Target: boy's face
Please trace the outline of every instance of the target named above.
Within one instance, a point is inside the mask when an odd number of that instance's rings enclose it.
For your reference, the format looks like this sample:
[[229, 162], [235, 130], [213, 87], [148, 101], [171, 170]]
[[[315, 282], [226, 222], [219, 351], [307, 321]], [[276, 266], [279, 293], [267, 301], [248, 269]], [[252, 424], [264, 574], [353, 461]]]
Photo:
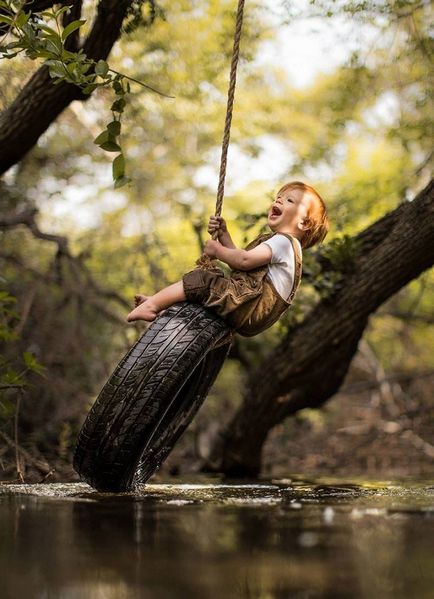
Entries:
[[301, 189], [295, 188], [291, 188], [279, 193], [271, 206], [268, 213], [268, 224], [273, 232], [284, 232], [294, 234], [303, 232], [303, 221], [307, 216], [310, 203], [312, 199], [309, 194]]

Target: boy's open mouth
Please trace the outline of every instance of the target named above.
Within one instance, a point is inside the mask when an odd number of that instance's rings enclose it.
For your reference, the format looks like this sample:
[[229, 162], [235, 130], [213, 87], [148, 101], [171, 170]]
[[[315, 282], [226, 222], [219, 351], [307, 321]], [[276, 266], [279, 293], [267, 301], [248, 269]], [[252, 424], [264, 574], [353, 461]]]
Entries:
[[276, 206], [272, 206], [271, 211], [271, 216], [277, 216], [281, 215], [282, 212], [281, 209]]

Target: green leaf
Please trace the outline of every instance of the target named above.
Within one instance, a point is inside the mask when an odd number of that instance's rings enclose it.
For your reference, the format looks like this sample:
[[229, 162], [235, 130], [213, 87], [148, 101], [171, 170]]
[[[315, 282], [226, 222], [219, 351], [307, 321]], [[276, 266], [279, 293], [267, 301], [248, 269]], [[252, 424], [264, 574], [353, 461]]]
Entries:
[[87, 20], [75, 20], [67, 25], [63, 31], [61, 37], [62, 41], [65, 41], [68, 36], [76, 30], [80, 28], [86, 21]]
[[18, 28], [22, 28], [28, 20], [30, 16], [30, 13], [26, 14], [25, 12], [19, 12], [17, 16], [15, 21], [16, 25]]
[[48, 25], [42, 24], [38, 24], [38, 29], [39, 29], [44, 32], [45, 32], [46, 36], [43, 37], [52, 37], [57, 38], [59, 37], [57, 31], [55, 31], [52, 27], [51, 29]]
[[70, 63], [66, 65], [66, 67], [67, 70], [70, 75], [74, 75], [75, 74], [76, 64], [73, 62]]
[[7, 44], [6, 47], [8, 50], [11, 49], [19, 47], [21, 47], [21, 42], [17, 41], [18, 42], [12, 42]]
[[124, 98], [120, 98], [114, 102], [111, 107], [111, 109], [112, 111], [122, 113], [124, 108], [126, 104], [126, 102]]
[[[16, 406], [15, 401], [13, 401], [4, 397], [0, 403], [1, 410], [3, 419], [4, 418], [9, 418], [13, 417], [16, 411]], [[0, 391], [4, 396], [4, 391]]]
[[36, 42], [36, 36], [35, 31], [32, 26], [27, 23], [26, 23], [22, 26], [22, 30], [29, 39], [32, 44]]
[[24, 361], [27, 367], [31, 369], [36, 361], [35, 357], [29, 352], [24, 352], [23, 355]]
[[62, 50], [62, 58], [64, 61], [81, 62], [82, 62], [81, 56], [80, 59], [77, 54], [69, 51], [64, 48]]
[[125, 172], [125, 160], [123, 154], [119, 154], [114, 160], [112, 166], [113, 179], [115, 180], [119, 179], [124, 176]]
[[114, 120], [107, 125], [107, 129], [111, 135], [115, 137], [119, 135], [121, 130], [121, 125], [120, 121], [116, 120]]
[[50, 11], [44, 11], [40, 13], [42, 17], [49, 19], [53, 19], [55, 15]]
[[113, 82], [113, 87], [116, 93], [120, 93], [119, 92], [123, 93], [123, 89], [121, 84], [118, 79]]
[[[0, 302], [9, 303], [16, 303], [17, 301], [16, 297], [12, 296], [9, 292], [5, 291], [0, 291]], [[3, 282], [5, 282], [5, 279], [2, 278]]]
[[116, 189], [117, 189], [123, 186], [132, 180], [129, 177], [123, 176], [115, 180], [114, 187]]
[[104, 77], [108, 74], [109, 67], [106, 61], [102, 60], [99, 60], [95, 67], [95, 73], [100, 76]]
[[58, 55], [43, 49], [39, 49], [37, 53], [38, 57], [41, 58], [53, 59], [57, 60], [58, 59]]
[[108, 130], [105, 130], [95, 138], [93, 143], [97, 145], [99, 145], [102, 143], [108, 142], [110, 139], [110, 135]]
[[52, 62], [49, 66], [49, 72], [51, 77], [54, 78], [64, 78], [67, 74], [63, 65], [61, 62], [53, 61]]
[[121, 150], [120, 146], [116, 143], [112, 141], [108, 141], [101, 144], [99, 144], [102, 149], [109, 152], [120, 152]]
[[55, 16], [58, 17], [64, 13], [66, 12], [68, 15], [71, 11], [70, 10], [71, 7], [70, 6], [66, 6], [54, 11], [53, 11]]
[[28, 369], [39, 374], [41, 374], [45, 371], [45, 367], [40, 364], [36, 359], [34, 355], [29, 352], [24, 352], [23, 355], [24, 362]]
[[62, 45], [60, 39], [61, 38], [52, 38], [50, 37], [47, 41], [47, 42], [46, 46], [47, 50], [51, 51], [58, 55], [61, 53], [62, 49]]
[[[76, 66], [77, 72], [80, 76], [82, 76], [89, 70], [90, 66], [91, 65], [86, 63], [80, 62], [75, 62]], [[89, 75], [89, 81], [93, 82], [95, 78], [95, 77], [93, 73], [90, 77]]]
[[19, 51], [17, 52], [15, 52], [11, 54], [5, 55], [4, 54], [4, 58], [9, 59], [11, 59], [18, 55], [21, 52]]
[[0, 15], [0, 22], [2, 22], [11, 25], [13, 24], [13, 19], [4, 15]]
[[88, 85], [82, 89], [82, 92], [85, 94], [91, 94], [98, 86], [98, 84], [90, 84]]

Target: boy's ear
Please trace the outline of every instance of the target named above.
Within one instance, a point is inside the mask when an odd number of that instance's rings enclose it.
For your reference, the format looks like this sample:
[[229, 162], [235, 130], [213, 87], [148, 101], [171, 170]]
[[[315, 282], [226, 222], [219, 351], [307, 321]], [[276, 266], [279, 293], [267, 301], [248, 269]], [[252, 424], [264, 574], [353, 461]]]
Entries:
[[305, 230], [309, 229], [310, 219], [307, 217], [298, 223], [298, 228], [301, 230]]

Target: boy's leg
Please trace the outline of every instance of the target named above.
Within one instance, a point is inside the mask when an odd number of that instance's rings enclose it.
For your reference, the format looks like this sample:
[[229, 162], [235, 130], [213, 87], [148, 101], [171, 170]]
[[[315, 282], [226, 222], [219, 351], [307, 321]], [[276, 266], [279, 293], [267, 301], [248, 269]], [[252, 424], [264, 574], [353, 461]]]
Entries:
[[157, 317], [158, 313], [176, 303], [187, 300], [186, 298], [182, 281], [179, 281], [167, 287], [158, 292], [154, 295], [149, 297], [142, 303], [129, 313], [127, 317], [127, 321], [130, 322], [138, 320], [153, 321]]

